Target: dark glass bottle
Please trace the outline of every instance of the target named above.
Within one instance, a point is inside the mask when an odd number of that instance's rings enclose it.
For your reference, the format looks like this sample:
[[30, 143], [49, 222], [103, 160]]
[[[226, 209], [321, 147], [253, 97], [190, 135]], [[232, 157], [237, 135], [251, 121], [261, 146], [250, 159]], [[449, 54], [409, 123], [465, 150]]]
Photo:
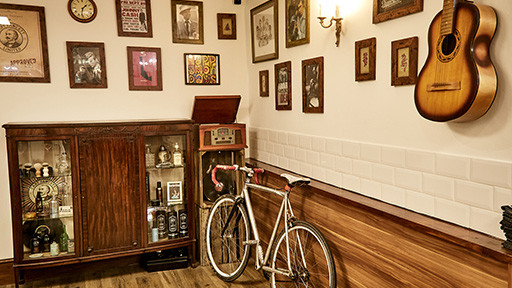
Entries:
[[168, 223], [168, 237], [169, 239], [173, 239], [178, 238], [178, 225], [177, 212], [176, 212], [173, 207], [172, 210], [167, 213]]
[[185, 208], [179, 210], [179, 231], [180, 237], [186, 237], [188, 233], [188, 226], [187, 215], [187, 211]]
[[156, 195], [157, 199], [161, 201], [159, 202], [163, 205], [164, 201], [163, 203], [163, 191], [161, 186], [161, 182], [157, 182]]
[[156, 211], [156, 222], [158, 230], [158, 238], [161, 239], [165, 239], [166, 237], [167, 231], [166, 218], [166, 214], [165, 210], [161, 207]]
[[36, 234], [31, 240], [31, 253], [33, 254], [40, 253], [41, 251], [40, 247], [41, 245], [41, 240], [38, 234]]
[[38, 190], [35, 200], [35, 204], [36, 212], [38, 215], [39, 216], [44, 213], [43, 205], [43, 201], [40, 190], [39, 192]]
[[50, 252], [50, 235], [48, 233], [44, 233], [43, 237], [42, 235], [42, 240], [43, 252]]

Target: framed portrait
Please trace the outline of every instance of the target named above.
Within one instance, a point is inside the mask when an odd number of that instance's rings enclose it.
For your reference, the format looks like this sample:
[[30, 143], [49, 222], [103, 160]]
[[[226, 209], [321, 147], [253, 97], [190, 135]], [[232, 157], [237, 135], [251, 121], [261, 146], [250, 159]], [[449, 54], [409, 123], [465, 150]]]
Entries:
[[261, 97], [269, 97], [269, 70], [262, 70], [264, 71], [259, 71], [259, 93]]
[[66, 42], [67, 50], [68, 65], [70, 88], [107, 88], [107, 83], [105, 54], [104, 43], [94, 42]]
[[204, 44], [203, 21], [203, 3], [198, 1], [193, 1], [171, 0], [172, 23], [173, 43], [203, 44]]
[[413, 37], [394, 41], [392, 43], [392, 72], [391, 85], [395, 86], [410, 85], [414, 85], [417, 79], [418, 65], [418, 37]]
[[0, 25], [0, 82], [27, 82], [50, 83], [50, 74], [48, 53], [47, 34], [44, 7], [7, 4], [0, 3], [0, 15], [6, 17], [10, 25]]
[[373, 24], [397, 18], [418, 12], [423, 11], [423, 0], [373, 0]]
[[137, 37], [152, 37], [152, 33], [151, 0], [132, 0], [128, 1], [122, 0], [115, 0], [117, 19], [118, 36]]
[[236, 14], [232, 14], [218, 13], [217, 16], [218, 38], [219, 39], [237, 39], [236, 24]]
[[287, 48], [309, 43], [310, 41], [310, 17], [309, 13], [310, 7], [310, 0], [285, 0], [285, 4], [286, 12], [285, 10], [286, 43]]
[[270, 0], [250, 10], [251, 18], [251, 31], [252, 53], [252, 62], [255, 63], [279, 58], [278, 57], [278, 5], [277, 0]]
[[302, 61], [302, 91], [303, 113], [324, 113], [324, 57], [318, 57], [316, 58], [308, 59]]
[[376, 37], [355, 42], [355, 80], [358, 81], [376, 80]]
[[172, 182], [167, 182], [167, 201], [168, 205], [182, 204], [183, 203], [183, 199], [182, 184], [180, 181], [174, 181]]
[[291, 61], [275, 64], [275, 100], [276, 110], [292, 110], [292, 103], [291, 70]]
[[220, 85], [220, 54], [188, 54], [184, 53], [185, 69], [185, 85]]
[[129, 90], [147, 90], [160, 91], [163, 89], [162, 80], [162, 73], [161, 52], [161, 48], [135, 47], [127, 47], [129, 80]]

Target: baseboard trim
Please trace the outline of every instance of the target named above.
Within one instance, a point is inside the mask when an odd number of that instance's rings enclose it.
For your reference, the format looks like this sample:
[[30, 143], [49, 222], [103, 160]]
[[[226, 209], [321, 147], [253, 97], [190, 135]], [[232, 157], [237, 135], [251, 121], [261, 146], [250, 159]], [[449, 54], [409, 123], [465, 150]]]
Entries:
[[13, 260], [14, 259], [11, 258], [7, 259], [1, 259], [0, 262], [0, 285], [5, 285], [14, 284], [14, 275], [13, 264]]

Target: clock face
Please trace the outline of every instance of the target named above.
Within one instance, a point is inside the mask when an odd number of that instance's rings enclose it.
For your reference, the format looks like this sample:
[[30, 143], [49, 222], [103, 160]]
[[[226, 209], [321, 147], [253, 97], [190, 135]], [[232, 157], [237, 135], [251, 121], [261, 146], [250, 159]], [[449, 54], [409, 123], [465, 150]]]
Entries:
[[90, 22], [95, 18], [97, 13], [97, 9], [96, 5], [93, 0], [69, 0], [68, 5], [68, 10], [72, 18], [80, 22]]

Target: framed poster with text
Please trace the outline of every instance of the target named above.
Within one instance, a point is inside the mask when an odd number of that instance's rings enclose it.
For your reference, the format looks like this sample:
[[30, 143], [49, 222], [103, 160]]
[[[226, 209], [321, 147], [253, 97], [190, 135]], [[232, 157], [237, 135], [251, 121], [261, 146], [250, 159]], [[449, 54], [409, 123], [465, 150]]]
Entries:
[[118, 36], [137, 37], [152, 37], [151, 4], [151, 0], [115, 0], [116, 7]]
[[47, 37], [44, 7], [20, 5], [0, 4], [0, 15], [7, 17], [10, 25], [0, 25], [0, 81], [5, 82], [29, 82], [50, 83], [50, 78]]

